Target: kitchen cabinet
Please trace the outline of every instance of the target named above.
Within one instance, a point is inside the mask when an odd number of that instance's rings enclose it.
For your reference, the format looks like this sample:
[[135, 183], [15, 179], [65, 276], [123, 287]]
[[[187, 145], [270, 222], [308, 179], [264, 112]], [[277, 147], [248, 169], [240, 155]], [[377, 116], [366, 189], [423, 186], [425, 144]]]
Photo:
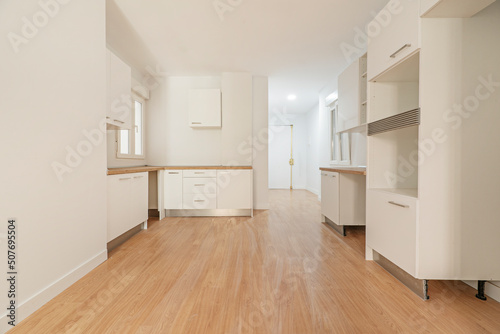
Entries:
[[163, 189], [164, 209], [182, 209], [183, 205], [183, 199], [182, 195], [183, 187], [183, 170], [166, 170], [163, 174]]
[[339, 172], [329, 171], [325, 168], [322, 168], [321, 175], [321, 213], [323, 217], [323, 221], [330, 223], [330, 225], [343, 234], [343, 226], [365, 225], [366, 178], [363, 171], [358, 174], [351, 174], [347, 166], [347, 172]]
[[[216, 171], [211, 171], [207, 170], [205, 171], [186, 171], [183, 180], [183, 209], [217, 209], [216, 192]], [[215, 177], [206, 177], [211, 175]]]
[[131, 129], [132, 125], [132, 108], [131, 87], [132, 83], [131, 68], [119, 58], [109, 50], [107, 50], [107, 96], [106, 119], [108, 129]]
[[137, 173], [114, 175], [107, 175], [107, 211], [108, 215], [107, 220], [107, 241], [109, 242], [142, 223], [147, 223], [148, 215], [148, 172]]
[[338, 95], [337, 118], [337, 132], [340, 132], [351, 129], [366, 123], [367, 95], [367, 57], [366, 54], [359, 58], [350, 65], [339, 75], [338, 82]]
[[395, 193], [371, 190], [367, 190], [367, 210], [370, 215], [370, 222], [367, 226], [367, 230], [366, 234], [370, 237], [369, 243], [371, 247], [375, 249], [386, 257], [397, 263], [399, 267], [415, 277], [416, 271], [416, 232], [417, 210], [418, 200], [413, 197]]
[[253, 212], [253, 171], [248, 169], [209, 169], [188, 168], [177, 170], [168, 170], [162, 171], [164, 185], [163, 188], [164, 207], [166, 216], [251, 216]]
[[370, 81], [408, 57], [420, 49], [420, 5], [419, 1], [409, 0], [391, 0], [368, 25], [368, 34], [373, 35], [368, 46], [368, 80]]
[[221, 128], [221, 94], [220, 89], [190, 89], [188, 100], [189, 105], [188, 109], [189, 115], [189, 125], [193, 128]]
[[253, 170], [217, 170], [217, 208], [226, 209], [251, 209], [253, 205]]
[[339, 173], [329, 172], [321, 172], [321, 213], [326, 217], [336, 224], [340, 226], [339, 215]]
[[[471, 18], [443, 18], [421, 19], [419, 24], [420, 50], [389, 69], [369, 83], [370, 99], [368, 112], [367, 163], [367, 207], [366, 236], [367, 258], [384, 258], [416, 281], [439, 280], [500, 280], [500, 263], [494, 260], [494, 254], [500, 254], [498, 218], [500, 209], [496, 204], [500, 198], [500, 182], [494, 181], [500, 158], [483, 144], [499, 142], [500, 136], [496, 131], [486, 131], [500, 126], [500, 114], [493, 111], [498, 109], [500, 90], [487, 90], [489, 78], [500, 77], [500, 64], [497, 57], [484, 57], [491, 54], [500, 55], [498, 36], [500, 29], [500, 3], [496, 2]], [[479, 101], [471, 114], [463, 113], [475, 99]], [[418, 108], [407, 113], [411, 118], [401, 117], [408, 108]], [[427, 299], [427, 289], [418, 294]], [[373, 63], [368, 61], [369, 72]], [[490, 92], [483, 96], [479, 92]]]

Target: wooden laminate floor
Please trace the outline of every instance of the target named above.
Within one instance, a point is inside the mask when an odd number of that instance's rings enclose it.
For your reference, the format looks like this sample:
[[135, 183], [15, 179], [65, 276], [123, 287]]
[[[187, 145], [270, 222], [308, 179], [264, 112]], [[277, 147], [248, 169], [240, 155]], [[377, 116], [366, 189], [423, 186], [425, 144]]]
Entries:
[[342, 238], [320, 221], [319, 203], [314, 195], [306, 191], [271, 191], [271, 210], [257, 211], [254, 218], [168, 218], [151, 223], [149, 229], [141, 232], [111, 253], [108, 260], [24, 321], [9, 333], [208, 333], [494, 333], [500, 333], [500, 304], [490, 298], [485, 302], [475, 299], [475, 290], [459, 282], [430, 282], [430, 300], [425, 303], [375, 263], [364, 260], [364, 232], [362, 228], [348, 230], [348, 237]]

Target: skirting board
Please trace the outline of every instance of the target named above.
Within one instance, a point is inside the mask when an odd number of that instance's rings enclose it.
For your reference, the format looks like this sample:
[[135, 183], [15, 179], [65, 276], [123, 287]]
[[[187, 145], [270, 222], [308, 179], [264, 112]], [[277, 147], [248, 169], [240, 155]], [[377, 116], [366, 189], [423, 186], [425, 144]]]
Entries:
[[[103, 250], [103, 251], [74, 269], [70, 272], [57, 280], [24, 302], [18, 305], [17, 306], [16, 324], [18, 324], [45, 304], [69, 287], [105, 261], [107, 260], [107, 250]], [[13, 327], [9, 325], [8, 326], [7, 313], [4, 313], [0, 318], [0, 333], [5, 333]]]
[[412, 276], [403, 270], [386, 258], [374, 250], [373, 251], [373, 260], [397, 279], [417, 295], [424, 300], [429, 300], [428, 291], [427, 280], [417, 279]]
[[253, 217], [253, 209], [165, 209], [165, 213], [166, 217], [219, 217], [239, 217], [241, 216], [246, 217]]
[[[485, 295], [499, 302], [500, 302], [500, 287], [487, 281], [485, 285]], [[477, 290], [477, 281], [463, 281], [463, 282]]]

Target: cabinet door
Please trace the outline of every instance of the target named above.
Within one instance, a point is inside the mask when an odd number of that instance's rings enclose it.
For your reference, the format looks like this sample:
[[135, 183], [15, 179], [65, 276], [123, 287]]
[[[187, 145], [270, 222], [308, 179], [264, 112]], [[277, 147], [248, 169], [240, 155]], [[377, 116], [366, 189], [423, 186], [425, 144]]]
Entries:
[[164, 206], [166, 210], [173, 209], [183, 209], [183, 170], [166, 170], [164, 174]]
[[108, 125], [111, 129], [131, 129], [132, 125], [131, 73], [131, 68], [118, 57], [108, 50], [107, 53], [107, 82], [108, 84], [106, 117]]
[[189, 125], [192, 127], [210, 127], [221, 128], [221, 96], [220, 89], [193, 89], [189, 91]]
[[253, 170], [217, 170], [217, 209], [253, 209]]
[[328, 218], [336, 224], [341, 225], [339, 217], [339, 174], [334, 172], [322, 172], [321, 181], [321, 192], [322, 196], [321, 201], [321, 210], [322, 214]]
[[128, 230], [129, 223], [131, 220], [127, 210], [130, 200], [130, 192], [132, 177], [129, 173], [122, 175], [115, 175], [107, 176], [107, 211], [108, 215], [107, 220], [107, 241], [109, 242]]
[[130, 196], [130, 214], [131, 220], [129, 229], [134, 227], [143, 222], [148, 221], [148, 172], [132, 174], [132, 178]]
[[353, 63], [343, 72], [339, 75], [338, 82], [338, 97], [337, 120], [337, 132], [338, 132], [350, 129], [360, 125], [359, 115], [360, 97], [360, 70], [359, 59], [358, 59]]
[[374, 190], [367, 190], [367, 216], [366, 229], [367, 245], [413, 276], [416, 274], [416, 217], [418, 200], [415, 198]]
[[409, 0], [391, 0], [368, 26], [368, 31], [372, 30], [379, 32], [371, 40], [368, 46], [368, 79], [372, 80], [377, 76], [400, 62], [408, 57], [420, 48], [419, 33], [420, 26], [419, 7], [419, 1]]

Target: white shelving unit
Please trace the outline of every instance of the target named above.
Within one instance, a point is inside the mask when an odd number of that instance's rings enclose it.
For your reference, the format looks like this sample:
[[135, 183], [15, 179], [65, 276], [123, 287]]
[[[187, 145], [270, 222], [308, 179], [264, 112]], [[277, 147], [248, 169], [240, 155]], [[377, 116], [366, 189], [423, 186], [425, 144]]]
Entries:
[[[369, 79], [367, 183], [367, 259], [379, 258], [381, 263], [390, 263], [402, 272], [396, 275], [406, 282], [409, 277], [423, 283], [416, 292], [426, 299], [426, 281], [431, 279], [488, 281], [500, 279], [500, 264], [497, 258], [500, 251], [498, 218], [500, 214], [500, 182], [496, 176], [500, 156], [491, 150], [493, 144], [500, 141], [498, 131], [489, 131], [500, 127], [500, 115], [497, 111], [500, 98], [500, 89], [487, 91], [485, 78], [500, 78], [500, 40], [496, 32], [500, 31], [500, 4], [495, 3], [470, 19], [419, 19], [416, 23], [420, 40], [415, 49], [398, 61], [388, 60], [385, 65], [369, 63]], [[418, 123], [402, 128], [390, 128], [391, 121], [411, 110], [417, 110]], [[402, 36], [406, 34], [397, 21], [387, 27], [380, 38], [386, 41], [385, 31], [390, 34], [399, 29]], [[377, 42], [378, 36], [368, 47], [369, 60], [385, 42]], [[382, 122], [388, 127], [387, 131], [379, 131], [370, 135], [370, 128], [376, 125], [379, 130]], [[419, 11], [409, 3], [405, 10]], [[414, 17], [415, 13], [409, 12], [407, 17]], [[487, 94], [478, 97], [479, 90]], [[460, 106], [462, 113], [457, 112], [456, 106]], [[415, 31], [410, 29], [409, 33], [415, 36]]]

